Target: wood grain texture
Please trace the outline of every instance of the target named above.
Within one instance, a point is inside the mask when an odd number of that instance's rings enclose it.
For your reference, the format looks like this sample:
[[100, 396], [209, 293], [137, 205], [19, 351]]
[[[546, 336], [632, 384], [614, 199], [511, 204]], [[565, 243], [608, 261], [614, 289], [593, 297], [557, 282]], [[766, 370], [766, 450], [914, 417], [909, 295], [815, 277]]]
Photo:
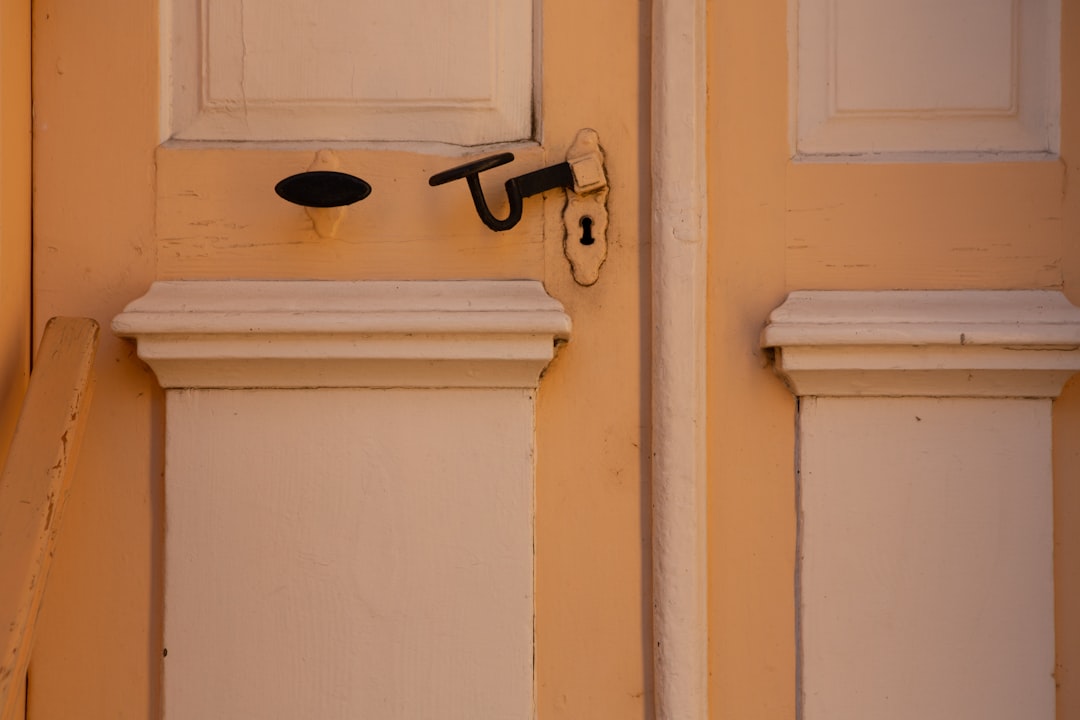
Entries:
[[1029, 163], [841, 164], [791, 163], [787, 176], [787, 285], [789, 289], [1035, 289], [1060, 287], [1062, 272], [1062, 196], [1065, 186], [1064, 166], [1059, 160]]
[[534, 718], [533, 645], [533, 391], [525, 389], [318, 389], [168, 390], [167, 477], [165, 717], [295, 719]]
[[[198, 149], [170, 144], [158, 150], [157, 218], [158, 272], [161, 279], [259, 278], [355, 279], [542, 278], [542, 199], [527, 198], [523, 220], [512, 230], [495, 234], [487, 230], [476, 215], [464, 181], [433, 188], [426, 183], [429, 175], [460, 163], [462, 159], [393, 151], [336, 150], [332, 153], [340, 171], [358, 175], [373, 186], [371, 197], [347, 207], [333, 238], [320, 238], [305, 210], [276, 196], [273, 189], [278, 180], [307, 169], [315, 157], [315, 149], [286, 151], [262, 149]], [[516, 174], [540, 167], [543, 157], [538, 147], [515, 150], [516, 162], [483, 175], [493, 213], [505, 215], [503, 181]]]
[[0, 596], [0, 709], [4, 718], [12, 718], [30, 657], [37, 614], [40, 608], [86, 421], [91, 391], [92, 368], [100, 328], [94, 320], [77, 318], [53, 318], [46, 327], [13, 441], [0, 481], [0, 577], [5, 579], [6, 589]]
[[805, 397], [800, 405], [801, 489], [801, 599], [803, 717], [807, 720], [908, 720], [919, 717], [1054, 720], [1054, 641], [1052, 549], [1051, 406], [1050, 399], [926, 397], [858, 398]]

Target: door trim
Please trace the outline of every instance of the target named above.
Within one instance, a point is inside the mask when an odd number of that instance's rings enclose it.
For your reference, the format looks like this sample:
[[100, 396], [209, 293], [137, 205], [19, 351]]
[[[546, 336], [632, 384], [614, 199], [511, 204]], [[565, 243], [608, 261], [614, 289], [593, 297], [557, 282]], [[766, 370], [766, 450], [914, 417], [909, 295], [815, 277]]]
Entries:
[[706, 0], [658, 0], [653, 3], [651, 77], [653, 324], [652, 349], [652, 516], [654, 696], [656, 720], [702, 720], [707, 717], [707, 573], [705, 561], [706, 419], [706, 191]]

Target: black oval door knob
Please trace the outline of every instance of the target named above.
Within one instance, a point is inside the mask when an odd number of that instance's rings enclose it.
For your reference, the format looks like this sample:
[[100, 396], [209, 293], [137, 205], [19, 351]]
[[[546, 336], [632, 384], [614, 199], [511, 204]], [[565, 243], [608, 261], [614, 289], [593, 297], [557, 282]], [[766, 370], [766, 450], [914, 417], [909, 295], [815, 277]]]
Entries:
[[306, 207], [327, 208], [346, 206], [364, 199], [371, 193], [371, 186], [362, 179], [345, 173], [334, 171], [308, 171], [285, 178], [276, 184], [275, 191], [280, 197], [292, 203]]

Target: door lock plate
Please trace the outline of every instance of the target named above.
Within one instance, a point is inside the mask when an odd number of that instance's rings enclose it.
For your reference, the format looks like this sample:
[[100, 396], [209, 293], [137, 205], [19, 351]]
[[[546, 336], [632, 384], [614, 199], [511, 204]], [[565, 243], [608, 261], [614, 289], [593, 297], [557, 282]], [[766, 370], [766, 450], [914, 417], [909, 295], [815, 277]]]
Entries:
[[598, 281], [600, 268], [606, 259], [607, 251], [606, 233], [608, 224], [607, 202], [609, 187], [606, 176], [603, 153], [595, 130], [585, 128], [579, 131], [567, 154], [567, 161], [573, 174], [573, 186], [566, 189], [567, 199], [563, 214], [565, 232], [563, 245], [564, 253], [570, 264], [574, 280], [581, 286], [591, 286]]

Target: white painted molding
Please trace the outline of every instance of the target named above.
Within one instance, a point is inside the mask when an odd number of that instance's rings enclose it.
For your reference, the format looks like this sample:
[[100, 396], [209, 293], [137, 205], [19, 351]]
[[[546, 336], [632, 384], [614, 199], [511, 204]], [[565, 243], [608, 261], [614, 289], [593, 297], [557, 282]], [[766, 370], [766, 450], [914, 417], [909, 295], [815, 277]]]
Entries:
[[170, 718], [235, 717], [406, 718], [529, 718], [535, 716], [534, 559], [535, 388], [559, 341], [569, 337], [570, 319], [537, 281], [343, 282], [313, 281], [180, 281], [156, 283], [113, 321], [116, 333], [137, 339], [138, 350], [166, 388], [165, 445], [164, 636], [169, 652], [162, 669], [163, 713]]
[[534, 0], [482, 0], [453, 4], [408, 0], [325, 0], [316, 4], [299, 0], [267, 0], [255, 4], [238, 0], [189, 0], [166, 3], [163, 11], [164, 118], [168, 118], [167, 136], [180, 140], [415, 142], [475, 145], [531, 139], [535, 73]]
[[762, 336], [762, 347], [773, 349], [776, 369], [797, 396], [1057, 397], [1064, 383], [1080, 369], [1080, 311], [1058, 291], [1023, 291], [795, 291], [771, 315]]
[[811, 159], [884, 160], [897, 158], [967, 160], [996, 156], [1006, 159], [1022, 159], [1057, 154], [1059, 143], [1060, 85], [1060, 2], [1056, 0], [790, 0], [792, 81], [792, 142], [796, 156]]
[[651, 112], [653, 293], [652, 405], [651, 409], [654, 699], [656, 720], [704, 720], [708, 715], [706, 523], [705, 347], [707, 218], [706, 213], [706, 0], [658, 0], [653, 3]]
[[540, 373], [553, 356], [555, 343], [569, 338], [570, 320], [560, 305], [535, 281], [164, 281], [154, 283], [146, 295], [132, 302], [112, 323], [119, 336], [138, 339], [138, 355], [153, 368], [163, 388], [338, 387], [536, 387]]
[[1052, 399], [1080, 366], [1080, 312], [1059, 291], [795, 291], [770, 316], [761, 344], [774, 352], [776, 369], [799, 399], [798, 430], [799, 538], [798, 542], [799, 716], [808, 720], [906, 720], [926, 716], [1053, 720], [1054, 707]]

